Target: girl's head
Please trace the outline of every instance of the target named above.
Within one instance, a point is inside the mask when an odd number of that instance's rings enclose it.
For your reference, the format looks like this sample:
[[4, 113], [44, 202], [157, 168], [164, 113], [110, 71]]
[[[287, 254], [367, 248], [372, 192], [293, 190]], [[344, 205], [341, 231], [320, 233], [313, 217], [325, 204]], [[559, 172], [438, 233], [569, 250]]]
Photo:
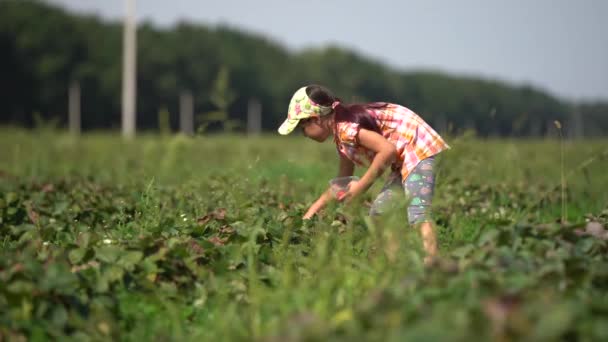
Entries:
[[369, 108], [381, 108], [387, 105], [385, 103], [363, 104], [357, 104], [345, 105], [326, 88], [319, 85], [310, 85], [301, 88], [293, 95], [289, 105], [287, 120], [280, 126], [278, 130], [280, 134], [285, 135], [289, 134], [297, 127], [301, 128], [305, 136], [319, 142], [323, 142], [333, 133], [335, 125], [340, 122], [351, 122], [358, 123], [360, 127], [378, 132], [380, 131], [376, 121], [368, 111]]
[[299, 88], [292, 97], [289, 104], [287, 120], [279, 127], [278, 132], [283, 135], [289, 134], [297, 127], [301, 128], [305, 136], [320, 142], [324, 141], [332, 134], [333, 110], [332, 105], [338, 101], [328, 90], [320, 86], [314, 85]]

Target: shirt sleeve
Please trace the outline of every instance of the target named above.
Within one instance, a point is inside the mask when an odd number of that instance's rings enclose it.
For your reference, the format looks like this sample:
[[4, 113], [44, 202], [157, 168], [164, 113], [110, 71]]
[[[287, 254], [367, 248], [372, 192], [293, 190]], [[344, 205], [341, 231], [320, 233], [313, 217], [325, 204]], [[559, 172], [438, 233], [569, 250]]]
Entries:
[[340, 122], [337, 126], [338, 141], [342, 144], [353, 147], [357, 146], [359, 142], [358, 139], [358, 134], [361, 126], [357, 123], [345, 122]]

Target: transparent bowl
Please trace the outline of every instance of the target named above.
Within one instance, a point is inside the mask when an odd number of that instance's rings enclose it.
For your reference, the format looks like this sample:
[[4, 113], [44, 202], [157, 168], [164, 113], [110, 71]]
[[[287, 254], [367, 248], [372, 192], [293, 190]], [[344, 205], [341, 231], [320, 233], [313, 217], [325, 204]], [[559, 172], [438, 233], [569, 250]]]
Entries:
[[354, 176], [348, 176], [344, 177], [338, 177], [333, 179], [329, 181], [330, 190], [334, 198], [338, 198], [342, 196], [346, 192], [347, 192], [352, 181], [358, 181], [360, 177]]

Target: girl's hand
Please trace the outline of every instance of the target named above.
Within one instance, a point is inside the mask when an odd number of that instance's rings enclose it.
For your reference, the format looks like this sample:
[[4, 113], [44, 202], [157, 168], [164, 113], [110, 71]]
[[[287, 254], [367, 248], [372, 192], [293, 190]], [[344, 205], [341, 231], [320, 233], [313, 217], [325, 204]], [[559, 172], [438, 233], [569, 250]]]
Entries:
[[340, 202], [348, 202], [353, 198], [365, 191], [365, 187], [364, 187], [362, 182], [360, 181], [351, 181], [348, 186], [348, 190], [343, 192], [339, 192], [336, 196], [336, 199]]
[[312, 218], [315, 214], [315, 212], [312, 212], [308, 211], [302, 218], [302, 219], [307, 220], [313, 219]]
[[302, 218], [305, 220], [311, 219], [318, 211], [324, 207], [327, 202], [331, 200], [331, 193], [330, 189], [327, 189], [319, 198], [316, 202], [312, 204], [310, 208], [307, 211]]

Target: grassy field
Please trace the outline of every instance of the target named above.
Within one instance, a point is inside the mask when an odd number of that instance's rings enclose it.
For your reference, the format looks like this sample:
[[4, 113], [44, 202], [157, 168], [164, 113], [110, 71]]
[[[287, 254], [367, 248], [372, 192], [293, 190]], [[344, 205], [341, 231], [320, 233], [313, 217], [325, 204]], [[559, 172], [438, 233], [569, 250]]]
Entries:
[[360, 202], [347, 207], [331, 204], [320, 217], [304, 222], [299, 218], [337, 172], [335, 147], [295, 137], [266, 136], [248, 139], [241, 136], [196, 137], [144, 135], [131, 142], [123, 142], [118, 134], [89, 134], [77, 140], [61, 132], [49, 130], [27, 131], [3, 128], [0, 137], [0, 340], [128, 340], [151, 341], [184, 340], [258, 340], [262, 341], [359, 340], [419, 341], [454, 340], [608, 340], [608, 207], [608, 140], [564, 142], [562, 151], [559, 140], [480, 140], [468, 135], [447, 139], [453, 148], [439, 156], [434, 211], [442, 259], [430, 267], [423, 266], [419, 233], [407, 224], [404, 208], [397, 208], [376, 222], [369, 221], [366, 205], [382, 185], [379, 181]]

